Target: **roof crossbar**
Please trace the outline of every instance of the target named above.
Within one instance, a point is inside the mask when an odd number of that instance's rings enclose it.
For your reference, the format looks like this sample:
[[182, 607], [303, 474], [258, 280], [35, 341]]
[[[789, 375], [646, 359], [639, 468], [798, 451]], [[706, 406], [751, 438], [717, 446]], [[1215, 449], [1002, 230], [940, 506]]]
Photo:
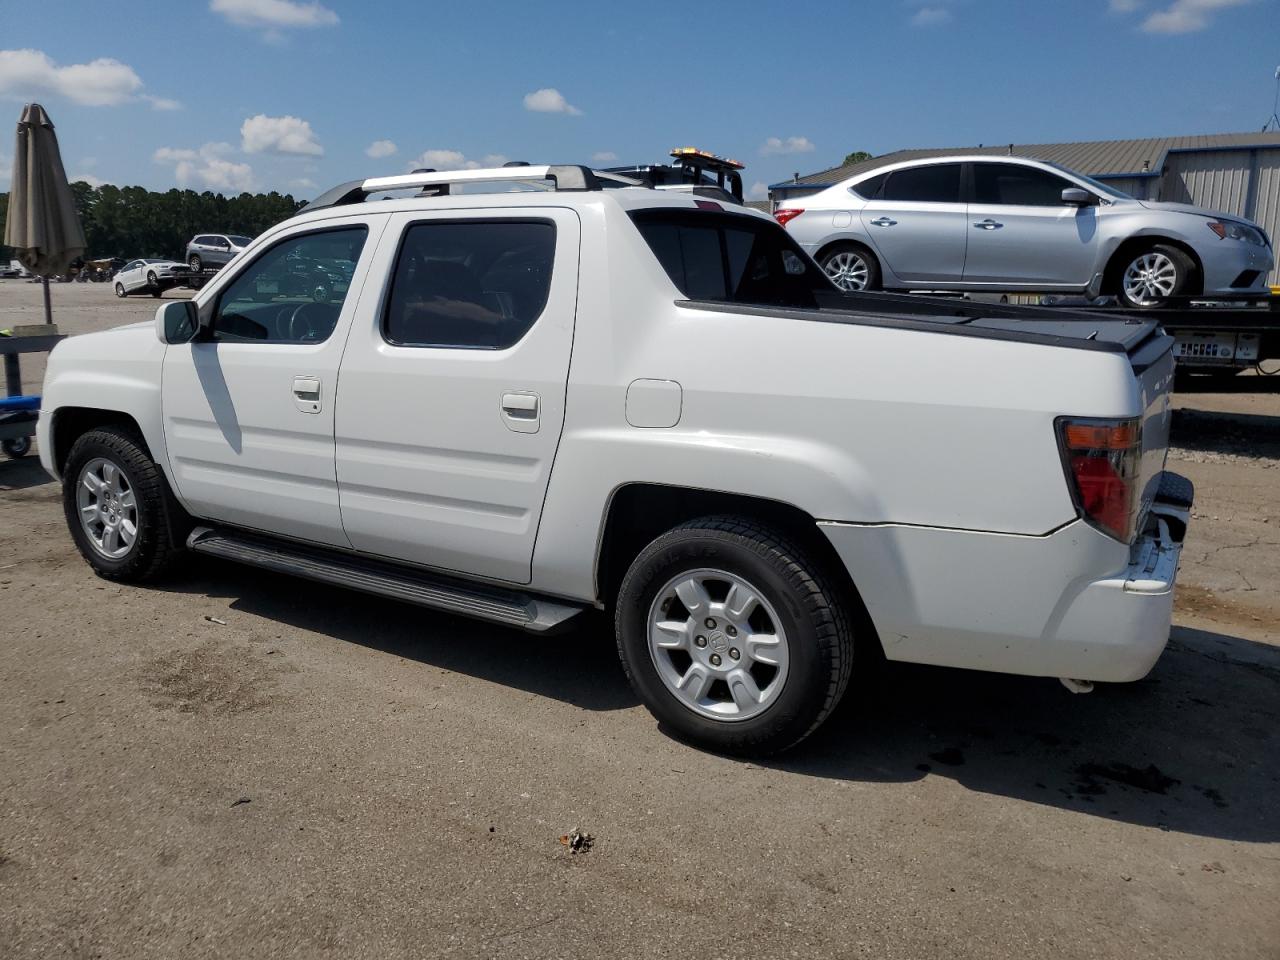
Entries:
[[445, 187], [457, 183], [529, 181], [550, 181], [556, 191], [593, 191], [603, 189], [591, 168], [579, 165], [542, 165], [515, 167], [465, 170], [421, 172], [347, 182], [330, 189], [302, 208], [307, 211], [362, 202], [372, 193], [416, 188]]

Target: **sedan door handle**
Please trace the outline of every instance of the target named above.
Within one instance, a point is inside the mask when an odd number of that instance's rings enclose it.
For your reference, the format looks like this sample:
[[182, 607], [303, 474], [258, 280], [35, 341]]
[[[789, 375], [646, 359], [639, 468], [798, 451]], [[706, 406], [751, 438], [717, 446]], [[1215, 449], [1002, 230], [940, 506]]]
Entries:
[[501, 402], [501, 414], [508, 428], [515, 432], [535, 433], [539, 430], [540, 402], [538, 394], [510, 392], [503, 394]]
[[321, 382], [318, 377], [298, 376], [293, 379], [293, 394], [295, 406], [303, 412], [313, 414], [319, 413], [321, 409]]
[[988, 230], [993, 230], [1001, 228], [1003, 224], [992, 219], [989, 218], [984, 220], [976, 222], [973, 225], [977, 228]]
[[897, 224], [897, 221], [888, 217], [883, 216], [870, 221], [870, 224], [876, 226], [892, 226]]

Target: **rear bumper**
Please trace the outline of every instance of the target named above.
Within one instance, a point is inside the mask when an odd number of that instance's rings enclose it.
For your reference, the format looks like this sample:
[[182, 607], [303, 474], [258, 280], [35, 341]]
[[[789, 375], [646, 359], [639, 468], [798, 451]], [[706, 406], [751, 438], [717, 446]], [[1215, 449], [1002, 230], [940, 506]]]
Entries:
[[1168, 473], [1142, 536], [1129, 548], [1078, 520], [1042, 538], [894, 525], [865, 526], [828, 523], [819, 525], [844, 561], [867, 606], [889, 659], [1017, 674], [1116, 682], [1138, 680], [1150, 671], [1167, 643], [1172, 615], [1173, 588], [1191, 504], [1190, 482]]

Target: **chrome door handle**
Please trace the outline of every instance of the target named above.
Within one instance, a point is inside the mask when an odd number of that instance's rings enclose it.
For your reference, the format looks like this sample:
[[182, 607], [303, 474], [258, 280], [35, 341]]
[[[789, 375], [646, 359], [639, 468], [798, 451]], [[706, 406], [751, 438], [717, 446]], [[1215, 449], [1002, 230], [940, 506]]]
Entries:
[[540, 400], [537, 394], [510, 392], [503, 394], [501, 401], [501, 414], [508, 428], [515, 432], [538, 433], [540, 413]]
[[883, 216], [870, 221], [870, 224], [876, 226], [892, 226], [897, 224], [897, 221], [888, 217]]
[[1003, 224], [989, 218], [973, 223], [974, 227], [986, 230], [993, 230], [1001, 228]]
[[318, 377], [298, 376], [293, 379], [293, 394], [295, 406], [303, 412], [313, 414], [319, 413], [321, 409], [321, 382]]

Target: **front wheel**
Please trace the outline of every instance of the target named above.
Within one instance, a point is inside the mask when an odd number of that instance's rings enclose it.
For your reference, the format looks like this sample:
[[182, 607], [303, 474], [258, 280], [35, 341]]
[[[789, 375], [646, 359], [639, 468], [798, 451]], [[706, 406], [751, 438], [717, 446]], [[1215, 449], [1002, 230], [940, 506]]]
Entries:
[[1167, 306], [1172, 298], [1184, 294], [1194, 268], [1193, 262], [1181, 249], [1163, 244], [1158, 244], [1129, 256], [1120, 276], [1119, 299], [1123, 305], [1137, 309], [1151, 309]]
[[771, 529], [746, 518], [710, 517], [688, 522], [658, 537], [637, 556], [623, 582], [616, 603], [617, 640], [622, 665], [637, 695], [660, 722], [682, 738], [711, 749], [735, 754], [768, 755], [792, 747], [817, 729], [839, 702], [850, 679], [854, 657], [853, 637], [843, 599], [834, 592], [815, 560]]
[[164, 500], [164, 478], [134, 433], [118, 428], [106, 427], [83, 434], [72, 446], [63, 471], [63, 506], [69, 529], [81, 554], [99, 576], [112, 580], [138, 582], [158, 577], [171, 563], [175, 553], [168, 537]]
[[203, 264], [200, 256], [196, 255], [192, 255], [189, 259], [188, 264], [190, 271], [195, 274], [199, 274], [201, 272]]
[[127, 291], [121, 282], [117, 282], [114, 289], [115, 293], [118, 298], [125, 298], [127, 295]]
[[881, 284], [880, 269], [875, 257], [862, 247], [852, 244], [842, 244], [833, 247], [823, 253], [819, 261], [820, 266], [828, 277], [837, 287], [846, 292], [874, 291], [879, 289]]

